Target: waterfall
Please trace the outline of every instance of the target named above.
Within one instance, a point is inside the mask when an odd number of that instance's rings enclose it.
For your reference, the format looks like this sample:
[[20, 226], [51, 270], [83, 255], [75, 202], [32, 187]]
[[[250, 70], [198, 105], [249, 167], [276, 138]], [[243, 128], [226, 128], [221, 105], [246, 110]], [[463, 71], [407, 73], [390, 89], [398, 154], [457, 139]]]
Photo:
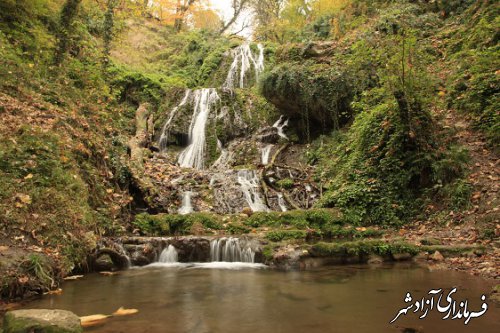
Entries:
[[273, 146], [274, 145], [268, 145], [263, 148], [262, 147], [261, 154], [261, 162], [263, 165], [267, 165], [269, 162], [270, 153]]
[[128, 253], [125, 249], [123, 245], [119, 243], [114, 243], [115, 246], [118, 251], [117, 252], [121, 254], [126, 258], [127, 262], [127, 268], [130, 268], [132, 265], [130, 257]]
[[192, 118], [189, 131], [189, 146], [179, 155], [178, 162], [181, 167], [200, 169], [204, 169], [204, 158], [206, 134], [205, 131], [208, 118], [211, 109], [220, 99], [215, 88], [205, 88], [194, 91], [194, 105]]
[[288, 209], [285, 203], [283, 194], [281, 193], [277, 193], [278, 199], [278, 204], [282, 212], [286, 212]]
[[219, 152], [220, 150], [220, 155], [216, 161], [212, 164], [211, 168], [214, 169], [221, 169], [225, 167], [228, 161], [229, 155], [229, 154], [228, 150], [224, 148], [220, 140], [218, 138], [217, 140], [217, 148]]
[[178, 211], [179, 214], [184, 215], [189, 214], [193, 212], [193, 207], [191, 201], [191, 197], [192, 199], [193, 192], [189, 191], [187, 191], [183, 193], [182, 205]]
[[238, 170], [237, 180], [240, 185], [242, 191], [244, 195], [245, 199], [249, 206], [254, 212], [261, 211], [267, 211], [269, 210], [262, 200], [259, 193], [260, 184], [256, 172], [252, 170]]
[[283, 128], [284, 130], [284, 127], [288, 126], [288, 119], [284, 119], [283, 116], [280, 116], [280, 117], [272, 126], [278, 130], [278, 135], [283, 138], [285, 139], [289, 139], [288, 138], [284, 133]]
[[173, 245], [168, 245], [168, 247], [163, 250], [160, 255], [159, 262], [162, 263], [177, 263], [178, 261], [178, 255], [177, 251]]
[[225, 238], [215, 239], [210, 242], [210, 257], [212, 262], [216, 262], [220, 261], [227, 262], [237, 262], [254, 263], [255, 258], [255, 254], [253, 250], [248, 246], [241, 246], [239, 239], [230, 237], [231, 238]]
[[184, 106], [188, 101], [191, 94], [191, 90], [187, 89], [184, 96], [182, 100], [170, 113], [169, 117], [167, 121], [164, 125], [162, 129], [161, 135], [158, 143], [160, 151], [162, 152], [166, 151], [168, 143], [168, 137], [170, 125], [173, 119], [177, 113], [178, 109]]
[[264, 68], [264, 47], [260, 44], [257, 45], [259, 52], [257, 56], [252, 53], [249, 43], [245, 43], [232, 50], [233, 61], [231, 65], [225, 82], [223, 87], [229, 89], [233, 89], [237, 86], [240, 88], [244, 88], [245, 82], [245, 78], [249, 70], [254, 67], [256, 80]]

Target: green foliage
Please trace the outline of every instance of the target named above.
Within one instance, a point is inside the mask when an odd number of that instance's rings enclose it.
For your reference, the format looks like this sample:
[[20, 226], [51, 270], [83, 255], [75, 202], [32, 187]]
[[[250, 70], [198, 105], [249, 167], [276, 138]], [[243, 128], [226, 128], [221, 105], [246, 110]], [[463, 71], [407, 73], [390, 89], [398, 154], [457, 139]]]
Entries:
[[309, 210], [297, 210], [285, 212], [256, 212], [243, 222], [246, 225], [256, 228], [265, 226], [272, 227], [293, 227], [299, 229], [316, 228], [320, 228], [331, 225], [338, 224], [342, 224], [343, 222], [342, 218], [338, 211], [326, 209], [313, 209]]
[[114, 67], [110, 69], [110, 74], [113, 78], [111, 84], [116, 90], [117, 98], [122, 102], [129, 102], [137, 105], [143, 102], [150, 102], [156, 105], [159, 104], [164, 94], [164, 89], [163, 91], [164, 84], [161, 83], [159, 76], [144, 74], [140, 72], [131, 72], [118, 67]]
[[193, 225], [199, 224], [208, 229], [218, 230], [223, 228], [220, 222], [220, 217], [209, 213], [194, 213], [185, 215], [175, 214], [163, 214], [151, 215], [147, 213], [142, 213], [135, 216], [135, 220], [131, 223], [138, 228], [141, 234], [149, 236], [181, 235], [189, 234]]
[[276, 185], [280, 188], [285, 189], [289, 189], [293, 187], [294, 186], [294, 182], [293, 179], [289, 178], [285, 178], [277, 181]]
[[417, 254], [419, 250], [417, 247], [407, 243], [401, 242], [388, 243], [381, 240], [360, 240], [362, 241], [346, 242], [340, 242], [330, 243], [320, 242], [312, 246], [311, 251], [315, 256], [366, 256], [370, 254], [375, 254], [384, 256], [393, 254], [406, 253], [413, 255]]
[[350, 84], [350, 76], [346, 72], [341, 70], [342, 64], [333, 64], [329, 65], [304, 62], [302, 63], [284, 63], [267, 72], [262, 76], [260, 88], [262, 94], [280, 109], [286, 110], [287, 114], [299, 122], [299, 134], [308, 141], [311, 136], [311, 131], [320, 132], [326, 132], [332, 129], [337, 129], [351, 117], [351, 109], [349, 105], [353, 96], [353, 89]]
[[300, 230], [280, 230], [278, 231], [271, 231], [267, 233], [265, 237], [271, 241], [276, 242], [277, 242], [290, 239], [305, 239], [306, 235], [307, 235], [306, 231]]
[[136, 214], [134, 221], [131, 223], [138, 228], [141, 234], [151, 236], [159, 236], [168, 235], [170, 230], [170, 226], [167, 220], [164, 215], [151, 215], [147, 213]]
[[343, 227], [339, 225], [330, 225], [321, 229], [321, 231], [323, 238], [334, 239], [350, 239], [365, 238], [369, 238], [373, 237], [374, 238], [379, 237], [383, 235], [383, 231], [377, 229], [369, 228], [356, 228], [349, 226]]
[[26, 271], [30, 274], [37, 278], [45, 289], [48, 290], [53, 285], [55, 281], [52, 277], [52, 270], [45, 257], [43, 257], [37, 254], [31, 254], [23, 264]]

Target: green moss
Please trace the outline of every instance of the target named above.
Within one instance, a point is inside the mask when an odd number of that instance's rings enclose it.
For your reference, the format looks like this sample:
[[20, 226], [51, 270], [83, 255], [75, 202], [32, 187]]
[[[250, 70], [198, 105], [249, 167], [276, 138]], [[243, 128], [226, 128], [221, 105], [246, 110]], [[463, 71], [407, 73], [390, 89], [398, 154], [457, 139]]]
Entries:
[[374, 238], [379, 237], [383, 235], [383, 231], [377, 229], [369, 228], [357, 228], [350, 226], [343, 227], [339, 225], [330, 225], [321, 229], [321, 233], [324, 238], [337, 239], [349, 239], [370, 238]]
[[307, 235], [306, 231], [300, 230], [281, 230], [277, 231], [273, 231], [266, 233], [266, 238], [274, 242], [277, 242], [290, 239], [305, 239], [306, 235]]
[[189, 234], [192, 226], [196, 224], [201, 225], [205, 228], [210, 229], [219, 230], [223, 228], [219, 216], [209, 213], [200, 213], [202, 212], [184, 215], [176, 214], [163, 214], [151, 215], [147, 213], [143, 213], [136, 215], [132, 224], [138, 228], [143, 235], [152, 236], [179, 235]]
[[309, 210], [296, 210], [285, 212], [257, 212], [244, 221], [244, 224], [255, 228], [264, 226], [271, 227], [283, 227], [288, 226], [300, 229], [313, 228], [322, 228], [334, 224], [342, 224], [343, 222], [342, 218], [338, 211], [326, 209], [313, 209]]
[[330, 243], [321, 242], [313, 245], [311, 251], [314, 256], [324, 257], [333, 256], [366, 256], [370, 254], [375, 254], [384, 256], [387, 255], [403, 253], [408, 253], [415, 256], [420, 250], [415, 246], [402, 242], [389, 243], [379, 240], [361, 240], [363, 241]]
[[288, 178], [284, 178], [277, 181], [276, 184], [279, 188], [285, 189], [289, 189], [293, 187], [294, 186], [294, 182], [293, 179]]

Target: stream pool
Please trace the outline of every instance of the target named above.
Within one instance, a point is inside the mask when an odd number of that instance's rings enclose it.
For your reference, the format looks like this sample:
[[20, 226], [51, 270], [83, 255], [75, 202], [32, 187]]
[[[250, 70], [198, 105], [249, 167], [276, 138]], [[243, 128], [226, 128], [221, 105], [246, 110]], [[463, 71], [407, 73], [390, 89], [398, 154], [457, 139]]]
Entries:
[[143, 268], [134, 268], [114, 276], [88, 275], [77, 281], [65, 282], [62, 295], [47, 295], [29, 305], [30, 308], [54, 308], [70, 310], [81, 316], [95, 314], [110, 314], [120, 307], [139, 309], [139, 313], [129, 316], [110, 318], [100, 326], [85, 329], [89, 332], [136, 332], [159, 333], [182, 332], [247, 332], [251, 333], [276, 332], [401, 332], [406, 328], [413, 328], [427, 332], [500, 332], [500, 307], [487, 299], [488, 311], [480, 317], [471, 319], [469, 325], [464, 325], [464, 320], [442, 320], [443, 315], [434, 309], [423, 319], [417, 319], [422, 313], [410, 313], [401, 317], [393, 324], [389, 324], [401, 308], [408, 305], [403, 301], [408, 291], [416, 299], [426, 296], [429, 290], [443, 288], [446, 296], [452, 287], [459, 289], [452, 297], [459, 301], [468, 299], [470, 311], [481, 311], [481, 295], [491, 291], [491, 283], [465, 274], [452, 271], [434, 271], [409, 264], [385, 265], [374, 268], [366, 265], [328, 267], [305, 271], [280, 271], [268, 269], [261, 265], [229, 263], [208, 263], [204, 264], [153, 265]]

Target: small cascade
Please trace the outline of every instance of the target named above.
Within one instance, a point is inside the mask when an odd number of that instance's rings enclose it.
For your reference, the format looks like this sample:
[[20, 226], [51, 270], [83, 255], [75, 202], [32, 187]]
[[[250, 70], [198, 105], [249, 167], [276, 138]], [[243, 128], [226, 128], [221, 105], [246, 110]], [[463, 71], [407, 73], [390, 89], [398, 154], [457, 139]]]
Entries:
[[159, 260], [160, 263], [177, 263], [178, 261], [178, 254], [176, 248], [172, 245], [168, 245], [168, 247], [163, 250], [160, 255]]
[[253, 66], [256, 79], [258, 78], [260, 74], [264, 69], [264, 47], [260, 44], [257, 45], [259, 52], [258, 56], [253, 54], [249, 43], [245, 43], [232, 50], [233, 61], [230, 68], [225, 82], [222, 88], [233, 89], [237, 87], [244, 88], [245, 84], [245, 78], [248, 72]]
[[282, 212], [284, 212], [288, 211], [288, 209], [285, 203], [284, 197], [282, 193], [277, 193], [278, 200], [278, 204]]
[[222, 169], [225, 167], [227, 162], [228, 162], [229, 154], [228, 150], [224, 148], [220, 140], [218, 138], [217, 141], [217, 148], [220, 153], [220, 154], [217, 160], [212, 164], [211, 168], [214, 169]]
[[184, 106], [188, 102], [189, 98], [191, 95], [191, 90], [187, 89], [184, 96], [182, 100], [170, 113], [169, 117], [167, 121], [163, 126], [158, 145], [161, 152], [165, 152], [167, 148], [168, 144], [168, 140], [169, 130], [171, 123], [173, 119], [177, 113], [178, 109]]
[[182, 205], [178, 211], [179, 214], [184, 215], [189, 214], [193, 212], [193, 207], [191, 201], [191, 197], [192, 199], [193, 192], [189, 191], [187, 191], [183, 193]]
[[210, 258], [212, 262], [237, 262], [254, 263], [255, 259], [255, 254], [253, 250], [248, 246], [241, 246], [239, 239], [231, 237], [229, 238], [225, 238], [215, 239], [210, 242]]
[[268, 145], [263, 148], [262, 147], [261, 154], [261, 162], [263, 165], [267, 165], [269, 163], [269, 159], [272, 147], [274, 146], [272, 145]]
[[204, 158], [206, 139], [206, 126], [209, 114], [212, 108], [220, 99], [215, 88], [205, 88], [194, 91], [194, 103], [193, 114], [190, 126], [189, 135], [189, 146], [179, 155], [178, 162], [181, 167], [200, 169], [198, 170], [204, 169]]
[[115, 248], [116, 248], [118, 253], [122, 255], [125, 258], [126, 262], [126, 268], [130, 268], [132, 265], [130, 257], [128, 253], [125, 249], [123, 245], [120, 243], [115, 243]]
[[288, 138], [284, 133], [284, 127], [288, 126], [288, 119], [284, 119], [283, 116], [280, 116], [280, 117], [272, 126], [278, 130], [278, 135], [283, 138], [288, 140]]
[[269, 211], [268, 207], [264, 203], [260, 195], [259, 190], [260, 186], [258, 177], [255, 171], [251, 170], [238, 170], [237, 180], [244, 195], [245, 199], [249, 206], [254, 212], [265, 211]]

